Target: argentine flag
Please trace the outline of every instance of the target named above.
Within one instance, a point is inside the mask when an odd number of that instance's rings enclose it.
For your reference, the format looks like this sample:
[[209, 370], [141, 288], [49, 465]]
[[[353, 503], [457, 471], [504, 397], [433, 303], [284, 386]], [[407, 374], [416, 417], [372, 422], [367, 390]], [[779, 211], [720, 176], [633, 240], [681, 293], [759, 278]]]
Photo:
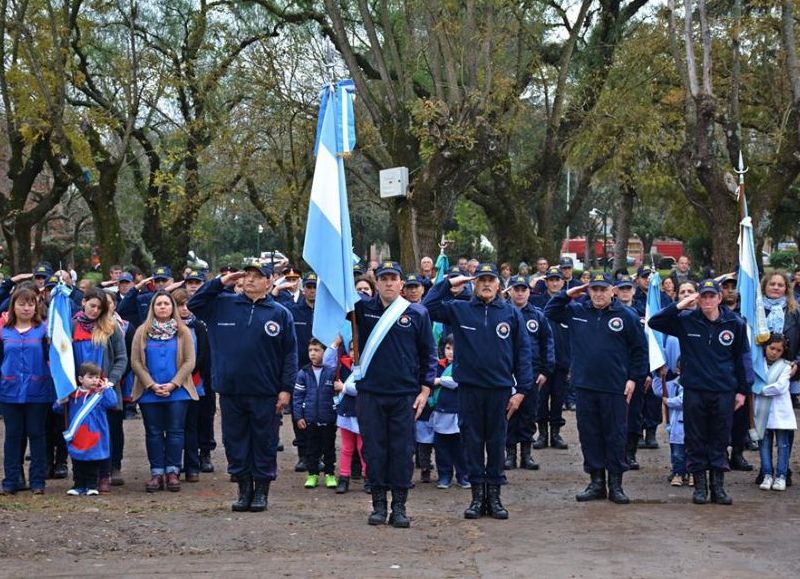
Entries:
[[649, 325], [649, 318], [661, 310], [661, 281], [660, 274], [654, 270], [649, 279], [649, 285], [646, 304], [645, 317], [646, 322], [645, 331], [648, 344], [649, 362], [649, 368], [652, 373], [666, 364], [666, 359], [663, 346], [664, 342], [663, 333], [652, 330]]
[[748, 340], [750, 344], [754, 376], [753, 393], [760, 393], [766, 383], [766, 365], [763, 349], [759, 344], [770, 334], [766, 324], [756, 261], [756, 256], [753, 239], [752, 218], [747, 214], [746, 199], [742, 199], [745, 217], [740, 221], [740, 230], [738, 242], [739, 248], [739, 269], [737, 277], [737, 288], [740, 298], [740, 311], [747, 324]]
[[[442, 281], [448, 273], [449, 267], [449, 260], [446, 254], [443, 252], [437, 258], [435, 266], [437, 272], [434, 280], [434, 284]], [[443, 337], [444, 325], [440, 322], [434, 322], [432, 326], [435, 344], [438, 346], [444, 336]]]
[[312, 186], [303, 255], [304, 259], [317, 274], [318, 282], [312, 332], [314, 336], [326, 345], [332, 345], [342, 326], [342, 321], [359, 299], [354, 285], [352, 240], [343, 159], [355, 147], [355, 136], [353, 110], [354, 82], [348, 80], [326, 85], [322, 90], [315, 148], [316, 163]]
[[48, 311], [48, 335], [50, 339], [49, 355], [50, 359], [50, 370], [53, 380], [58, 401], [63, 402], [73, 392], [77, 389], [76, 380], [76, 374], [71, 335], [71, 308], [69, 295], [71, 291], [63, 283], [59, 283], [51, 292], [51, 299]]

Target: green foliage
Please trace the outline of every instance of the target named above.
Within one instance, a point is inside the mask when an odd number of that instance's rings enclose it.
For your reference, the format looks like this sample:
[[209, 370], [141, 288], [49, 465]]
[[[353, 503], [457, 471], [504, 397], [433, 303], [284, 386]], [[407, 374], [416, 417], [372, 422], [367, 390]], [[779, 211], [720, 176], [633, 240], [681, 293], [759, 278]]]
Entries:
[[773, 268], [791, 270], [799, 264], [800, 264], [800, 253], [795, 250], [785, 250], [783, 251], [776, 251], [769, 255], [769, 259], [770, 267]]
[[456, 205], [454, 218], [458, 226], [457, 230], [452, 232], [449, 236], [455, 243], [448, 253], [452, 261], [456, 260], [461, 254], [476, 258], [480, 261], [493, 261], [497, 259], [496, 251], [481, 246], [481, 236], [490, 236], [490, 226], [485, 213], [478, 205], [462, 197]]

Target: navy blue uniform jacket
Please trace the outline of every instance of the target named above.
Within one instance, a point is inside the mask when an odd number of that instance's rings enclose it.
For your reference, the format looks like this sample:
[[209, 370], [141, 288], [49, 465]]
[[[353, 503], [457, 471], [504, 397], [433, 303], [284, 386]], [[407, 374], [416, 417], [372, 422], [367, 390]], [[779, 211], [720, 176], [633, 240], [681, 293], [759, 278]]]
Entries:
[[304, 298], [301, 297], [300, 301], [289, 305], [284, 304], [292, 314], [294, 322], [294, 329], [297, 343], [298, 353], [298, 365], [302, 368], [309, 364], [310, 360], [308, 354], [308, 346], [312, 336], [313, 317], [314, 311], [306, 302]]
[[[374, 355], [365, 377], [357, 382], [357, 391], [378, 394], [400, 395], [419, 394], [421, 386], [433, 387], [436, 376], [437, 359], [430, 318], [426, 309], [420, 305], [412, 303], [398, 319], [386, 335]], [[358, 329], [359, 346], [362, 353], [367, 339], [385, 310], [379, 295], [356, 303], [355, 307]]]
[[296, 381], [297, 369], [297, 348], [292, 315], [287, 309], [276, 303], [270, 296], [253, 302], [247, 296], [223, 291], [224, 287], [218, 278], [205, 283], [190, 300], [188, 304], [189, 309], [207, 324], [212, 356], [212, 379], [215, 391], [220, 394], [246, 396], [276, 396], [280, 392], [292, 393]]
[[681, 364], [681, 385], [686, 389], [716, 392], [733, 392], [749, 394], [754, 380], [751, 357], [746, 325], [743, 319], [724, 306], [720, 306], [720, 315], [713, 323], [699, 310], [678, 310], [677, 304], [673, 304], [650, 317], [649, 323], [652, 329], [678, 338], [680, 344]]
[[533, 387], [532, 349], [524, 318], [517, 308], [498, 297], [488, 304], [475, 297], [467, 301], [444, 301], [450, 293], [450, 281], [446, 279], [433, 286], [423, 302], [434, 321], [445, 323], [452, 327], [455, 343], [453, 367], [453, 378], [457, 383], [489, 388], [516, 388], [518, 392], [525, 394]]
[[551, 298], [545, 309], [545, 315], [556, 322], [565, 323], [569, 326], [570, 347], [573, 355], [570, 368], [572, 384], [578, 388], [623, 395], [627, 380], [639, 381], [645, 378], [649, 370], [640, 327], [640, 320], [633, 310], [614, 300], [609, 306], [601, 310], [595, 309], [590, 300], [573, 302], [563, 291]]
[[[555, 367], [564, 370], [568, 370], [570, 365], [570, 359], [569, 326], [565, 323], [557, 322], [544, 316], [547, 318], [551, 331], [554, 343], [555, 353]], [[548, 292], [543, 295], [531, 295], [528, 302], [540, 309], [544, 312], [544, 310], [551, 297]]]
[[555, 351], [553, 334], [549, 323], [542, 310], [533, 306], [530, 302], [520, 309], [531, 341], [533, 366], [535, 376], [542, 374], [549, 377], [553, 373], [555, 365]]

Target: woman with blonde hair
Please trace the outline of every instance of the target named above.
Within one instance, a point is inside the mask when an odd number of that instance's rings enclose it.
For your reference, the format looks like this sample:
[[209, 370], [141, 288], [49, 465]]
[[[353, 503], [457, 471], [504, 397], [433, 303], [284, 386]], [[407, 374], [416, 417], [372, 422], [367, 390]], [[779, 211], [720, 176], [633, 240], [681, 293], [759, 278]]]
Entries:
[[135, 375], [133, 400], [138, 402], [144, 422], [146, 437], [146, 447], [150, 468], [151, 477], [146, 486], [146, 492], [156, 492], [165, 488], [176, 493], [181, 488], [179, 477], [185, 440], [185, 422], [190, 400], [198, 401], [198, 394], [192, 379], [192, 372], [195, 366], [195, 349], [192, 334], [180, 318], [175, 300], [167, 291], [159, 290], [154, 295], [149, 305], [147, 317], [134, 335], [131, 353], [131, 367]]
[[[86, 362], [97, 364], [102, 370], [103, 376], [114, 389], [117, 396], [118, 404], [117, 409], [109, 412], [122, 412], [121, 382], [128, 362], [128, 358], [123, 331], [114, 319], [106, 292], [95, 288], [85, 293], [82, 302], [82, 309], [77, 312], [73, 318], [72, 331], [73, 349], [76, 369]], [[101, 494], [111, 493], [111, 459], [109, 458], [100, 466], [100, 474], [97, 488]], [[121, 414], [117, 416], [109, 416], [111, 424], [116, 418], [121, 419]]]

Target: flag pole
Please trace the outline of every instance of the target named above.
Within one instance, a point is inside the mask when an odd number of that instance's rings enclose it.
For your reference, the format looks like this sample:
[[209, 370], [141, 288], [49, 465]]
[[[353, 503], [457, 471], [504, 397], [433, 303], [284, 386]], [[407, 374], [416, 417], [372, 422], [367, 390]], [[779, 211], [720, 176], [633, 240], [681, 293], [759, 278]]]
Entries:
[[[353, 350], [352, 364], [355, 366], [359, 364], [360, 357], [359, 338], [356, 310], [354, 309], [346, 315], [351, 323], [352, 341], [351, 346]], [[324, 58], [326, 67], [328, 74], [328, 83], [332, 88], [335, 84], [335, 67], [333, 51], [333, 46], [328, 39]], [[337, 156], [341, 157], [343, 164], [346, 156], [343, 152], [337, 152]], [[345, 350], [347, 350], [347, 344], [344, 344]], [[349, 273], [352, 276], [352, 267]]]
[[[747, 210], [745, 194], [745, 174], [749, 171], [749, 167], [744, 167], [742, 151], [740, 149], [738, 159], [738, 167], [733, 170], [738, 176], [737, 200], [739, 201], [739, 211], [740, 221], [744, 219], [747, 215]], [[754, 401], [754, 394], [751, 392], [747, 399], [747, 408], [749, 428], [749, 435], [752, 441], [752, 434], [755, 430]], [[756, 330], [756, 320], [753, 320], [754, 328], [754, 335]], [[754, 343], [757, 338], [754, 336]]]

